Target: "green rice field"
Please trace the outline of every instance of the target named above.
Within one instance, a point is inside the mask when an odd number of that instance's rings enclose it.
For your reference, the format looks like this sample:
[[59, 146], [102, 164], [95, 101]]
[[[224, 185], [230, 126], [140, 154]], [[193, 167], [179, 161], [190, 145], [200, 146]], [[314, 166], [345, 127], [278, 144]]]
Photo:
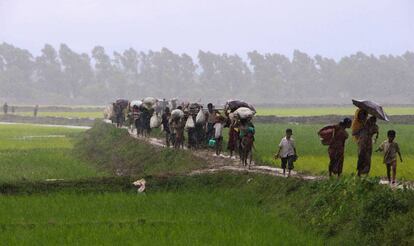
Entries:
[[76, 158], [72, 150], [74, 139], [85, 130], [54, 127], [49, 127], [34, 125], [19, 124], [13, 125], [6, 125], [0, 124], [0, 182], [6, 182], [22, 180], [34, 181], [34, 180], [57, 179], [73, 179], [102, 176], [106, 174]]
[[[294, 107], [296, 108], [288, 107], [282, 107], [278, 108], [274, 107], [267, 108], [263, 108], [257, 107], [257, 115], [269, 116], [273, 115], [282, 116], [311, 116], [334, 115], [353, 115], [355, 112], [355, 107], [351, 106], [347, 107]], [[389, 115], [414, 115], [414, 107], [396, 107], [384, 107], [385, 112]]]
[[[95, 127], [89, 134], [84, 134], [85, 130], [22, 124], [10, 125], [0, 123], [0, 231], [0, 241], [5, 245], [216, 245], [354, 245], [356, 239], [366, 242], [410, 242], [411, 224], [404, 223], [414, 216], [411, 192], [392, 192], [384, 186], [373, 186], [377, 181], [355, 179], [346, 175], [342, 179], [313, 182], [250, 174], [221, 173], [191, 176], [180, 176], [162, 173], [160, 177], [148, 176], [147, 193], [138, 194], [132, 184], [132, 177], [121, 178], [111, 177], [111, 173], [79, 157], [74, 148], [82, 147], [78, 139], [91, 151], [101, 151], [113, 143], [127, 157], [143, 155], [142, 151], [154, 151], [160, 158], [149, 158], [152, 162], [156, 161], [175, 164], [165, 159], [173, 153], [162, 153], [138, 144], [132, 149], [133, 142], [124, 138], [125, 131], [101, 123], [101, 127]], [[328, 160], [325, 146], [320, 145], [316, 132], [321, 125], [257, 124], [256, 147], [255, 157], [261, 162], [271, 165], [279, 165], [272, 157], [287, 126], [293, 129], [300, 158], [296, 165], [297, 170], [318, 174], [326, 174]], [[387, 129], [397, 129], [397, 140], [400, 144], [405, 160], [404, 164], [399, 165], [399, 176], [413, 180], [413, 146], [409, 144], [413, 126], [384, 124], [380, 126], [382, 140]], [[348, 141], [345, 169], [347, 174], [353, 173], [356, 145]], [[373, 157], [373, 176], [383, 175], [385, 171], [379, 154]], [[386, 227], [398, 234], [398, 241], [391, 235], [380, 232]], [[109, 162], [122, 161], [114, 152], [107, 156]], [[156, 167], [174, 171], [174, 167], [153, 163]], [[45, 179], [64, 179], [66, 183], [50, 182]], [[360, 227], [368, 223], [372, 229], [369, 233]], [[196, 161], [181, 155], [188, 162]], [[103, 143], [97, 144], [95, 139], [101, 139]]]
[[[295, 139], [299, 158], [295, 165], [295, 170], [316, 174], [327, 174], [329, 160], [327, 152], [327, 146], [322, 145], [316, 133], [323, 125], [305, 124], [256, 124], [256, 140], [255, 144], [256, 150], [254, 153], [255, 159], [264, 164], [279, 166], [281, 160], [276, 160], [272, 157], [276, 152], [281, 139], [284, 135], [285, 129], [289, 128], [293, 129]], [[414, 125], [409, 125], [380, 124], [380, 135], [378, 141], [374, 146], [374, 151], [386, 138], [386, 132], [391, 129], [396, 130], [397, 134], [396, 141], [400, 146], [403, 157], [403, 163], [398, 162], [397, 175], [400, 178], [414, 180], [414, 146], [411, 141], [414, 134]], [[345, 153], [344, 174], [351, 174], [356, 172], [357, 148], [356, 143], [350, 138], [347, 142]], [[373, 155], [370, 175], [382, 177], [386, 175], [384, 164], [382, 162], [382, 154], [373, 152]]]
[[170, 192], [157, 192], [138, 196], [136, 192], [124, 193], [83, 194], [69, 193], [57, 193], [50, 195], [10, 196], [2, 198], [0, 204], [0, 224], [2, 228], [0, 239], [5, 245], [42, 245], [46, 243], [50, 245], [64, 244], [89, 245], [228, 245], [323, 245], [321, 238], [314, 234], [271, 213], [265, 211], [256, 205], [254, 196], [245, 194], [240, 190], [217, 190], [210, 192], [204, 189], [196, 189], [192, 191]]
[[[226, 244], [249, 245], [259, 244], [264, 245], [276, 244], [295, 245], [323, 245], [322, 237], [297, 223], [291, 223], [274, 213], [258, 206], [254, 193], [247, 194], [243, 189], [209, 189], [200, 187], [183, 191], [168, 190], [139, 195], [131, 184], [129, 191], [120, 192], [110, 191], [97, 187], [97, 192], [87, 192], [82, 188], [75, 185], [77, 180], [82, 181], [110, 175], [96, 168], [93, 164], [80, 160], [73, 151], [73, 143], [84, 130], [32, 125], [17, 124], [15, 125], [0, 125], [0, 186], [2, 190], [10, 185], [23, 186], [21, 193], [4, 195], [0, 195], [0, 239], [3, 245], [132, 245], [140, 244], [157, 245], [219, 245]], [[33, 193], [31, 186], [35, 186], [37, 182], [44, 182], [48, 179], [62, 179], [72, 182], [73, 187], [68, 184], [65, 191], [48, 192], [47, 186], [41, 185], [43, 192]], [[27, 194], [24, 187], [28, 187]]]
[[[99, 118], [103, 118], [103, 111], [79, 112], [74, 111], [66, 112], [44, 112], [40, 110], [37, 116], [40, 117], [54, 117], [73, 118], [94, 118], [92, 119]], [[27, 116], [33, 116], [33, 112], [17, 112], [16, 114], [18, 115]]]

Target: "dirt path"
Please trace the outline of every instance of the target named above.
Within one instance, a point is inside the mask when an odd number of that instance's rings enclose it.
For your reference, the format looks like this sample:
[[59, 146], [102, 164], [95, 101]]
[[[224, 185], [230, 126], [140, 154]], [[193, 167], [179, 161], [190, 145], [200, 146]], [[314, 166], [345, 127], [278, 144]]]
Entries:
[[[197, 170], [193, 170], [189, 175], [194, 175], [206, 173], [212, 173], [221, 171], [225, 170], [239, 172], [243, 172], [263, 174], [275, 176], [289, 178], [283, 174], [283, 169], [274, 167], [259, 165], [257, 165], [253, 162], [250, 168], [242, 165], [241, 164], [239, 159], [232, 159], [228, 156], [225, 155], [221, 156], [216, 156], [213, 151], [204, 149], [199, 150], [191, 150], [191, 153], [196, 156], [207, 161], [208, 165], [208, 168], [201, 169]], [[154, 146], [162, 148], [166, 148], [168, 147], [164, 144], [164, 140], [156, 138], [150, 138], [138, 137], [134, 131], [129, 130], [130, 135], [135, 138], [146, 142]], [[320, 180], [327, 179], [327, 176], [321, 176], [307, 175], [296, 171], [292, 171], [290, 178], [297, 178], [307, 180]], [[409, 181], [405, 181], [391, 187], [397, 189], [403, 189], [405, 188], [414, 189], [414, 182]], [[380, 180], [379, 184], [385, 185], [389, 185], [388, 180]]]
[[[267, 166], [257, 165], [253, 162], [250, 168], [242, 166], [239, 159], [232, 159], [225, 155], [219, 156], [214, 155], [213, 151], [202, 149], [200, 150], [191, 150], [192, 154], [202, 159], [206, 160], [208, 164], [208, 168], [196, 170], [193, 170], [189, 175], [195, 175], [205, 173], [212, 173], [226, 170], [231, 171], [264, 174], [281, 177], [288, 177], [283, 175], [283, 170], [279, 168]], [[46, 127], [59, 127], [75, 129], [90, 129], [91, 127], [87, 126], [65, 125], [53, 125], [24, 123], [4, 122], [0, 122], [0, 125], [14, 125], [18, 124], [31, 125]], [[290, 177], [303, 179], [306, 180], [319, 180], [326, 179], [326, 176], [321, 176], [307, 175], [293, 170]], [[146, 138], [140, 137], [139, 139], [145, 141], [150, 144], [162, 148], [167, 148], [163, 140], [155, 138]], [[406, 187], [410, 189], [414, 189], [414, 182], [410, 181], [404, 181], [393, 187], [394, 188], [402, 189]], [[128, 130], [131, 136], [138, 139], [135, 132]], [[380, 180], [379, 184], [388, 185], [388, 181], [384, 180]], [[110, 123], [106, 121], [103, 122]]]
[[[246, 167], [240, 164], [240, 159], [231, 159], [230, 156], [225, 155], [217, 156], [211, 150], [201, 149], [199, 150], [191, 150], [192, 154], [204, 160], [208, 163], [208, 168], [196, 170], [194, 170], [189, 174], [192, 175], [207, 173], [212, 173], [225, 170], [233, 171], [265, 174], [282, 177], [288, 177], [283, 175], [283, 169], [274, 167], [257, 165], [253, 162], [250, 167]], [[163, 140], [156, 138], [151, 138], [137, 137], [135, 131], [129, 130], [130, 135], [135, 138], [139, 139], [148, 143], [154, 146], [162, 148], [167, 148]], [[291, 177], [299, 178], [307, 180], [314, 180], [323, 179], [326, 177], [320, 176], [305, 175], [292, 170]]]

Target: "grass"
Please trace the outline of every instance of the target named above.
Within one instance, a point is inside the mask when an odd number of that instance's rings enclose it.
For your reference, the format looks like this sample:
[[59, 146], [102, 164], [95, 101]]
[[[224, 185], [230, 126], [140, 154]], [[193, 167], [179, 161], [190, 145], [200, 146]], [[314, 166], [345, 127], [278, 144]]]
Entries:
[[[265, 116], [269, 115], [286, 116], [311, 116], [334, 115], [353, 115], [355, 112], [355, 107], [286, 107], [282, 108], [257, 108], [257, 115], [261, 115]], [[385, 112], [390, 115], [414, 115], [414, 107], [384, 107]]]
[[[305, 124], [298, 125], [286, 124], [256, 124], [256, 138], [255, 147], [256, 145], [255, 159], [263, 163], [271, 165], [280, 165], [280, 161], [273, 160], [273, 156], [276, 152], [280, 141], [284, 134], [286, 128], [292, 128], [294, 133], [294, 137], [296, 141], [299, 158], [295, 165], [295, 169], [316, 174], [326, 174], [329, 161], [327, 151], [327, 146], [322, 146], [316, 133], [323, 125]], [[414, 147], [411, 142], [414, 131], [414, 126], [410, 125], [404, 125], [380, 124], [380, 136], [377, 143], [373, 145], [375, 149], [379, 144], [386, 139], [386, 132], [390, 129], [395, 129], [397, 132], [396, 142], [400, 145], [404, 161], [403, 163], [398, 163], [397, 177], [407, 179], [414, 180]], [[356, 144], [352, 139], [348, 139], [345, 151], [346, 151], [344, 167], [344, 172], [347, 174], [355, 173], [356, 168], [357, 148]], [[386, 176], [385, 167], [382, 161], [383, 157], [381, 153], [373, 153], [370, 176]]]
[[[110, 186], [100, 186], [101, 190], [79, 192], [79, 186], [74, 186], [48, 193], [10, 194], [0, 198], [0, 240], [7, 245], [59, 244], [106, 245], [120, 244], [185, 245], [353, 245], [357, 242], [364, 245], [409, 245], [413, 243], [414, 230], [410, 223], [414, 217], [414, 192], [409, 190], [393, 191], [385, 186], [378, 185], [375, 179], [360, 179], [345, 177], [340, 180], [336, 179], [310, 182], [296, 179], [277, 178], [264, 175], [226, 173], [186, 176], [147, 177], [148, 187], [146, 194], [139, 194], [131, 187], [123, 192], [112, 192]], [[124, 186], [126, 180], [118, 179], [112, 186]], [[94, 187], [100, 185], [90, 183]], [[20, 184], [27, 188], [28, 184]]]
[[[129, 137], [128, 132], [103, 123], [97, 123], [94, 128], [82, 134], [82, 130], [21, 125], [0, 125], [0, 164], [9, 168], [0, 180], [0, 240], [6, 245], [54, 245], [58, 244], [73, 245], [132, 245], [139, 244], [162, 245], [353, 245], [357, 243], [365, 245], [409, 245], [414, 243], [414, 230], [411, 223], [414, 219], [414, 192], [410, 190], [393, 191], [385, 186], [378, 185], [378, 179], [362, 179], [346, 176], [338, 180], [308, 181], [250, 174], [223, 173], [188, 176], [177, 175], [205, 165], [203, 161], [192, 157], [188, 152], [154, 148]], [[258, 124], [256, 137], [259, 159], [272, 163], [271, 156], [285, 128], [290, 126], [294, 131], [301, 157], [297, 168], [307, 168], [300, 163], [313, 158], [327, 158], [326, 147], [321, 146], [315, 132], [321, 126], [313, 125]], [[145, 177], [148, 182], [146, 194], [138, 194], [131, 184], [134, 177], [98, 177], [107, 175], [99, 171], [95, 167], [113, 172], [120, 169], [134, 176]], [[409, 144], [411, 127], [406, 125], [380, 125], [382, 132], [391, 127], [397, 129], [399, 143], [408, 153], [412, 153], [414, 147]], [[44, 182], [49, 171], [56, 178], [63, 177], [66, 181]], [[348, 148], [351, 155], [355, 155], [355, 147], [350, 142]], [[318, 173], [319, 166], [310, 166], [310, 171]], [[7, 153], [11, 153], [10, 162], [3, 161]], [[44, 151], [41, 157], [35, 157], [39, 151]], [[83, 160], [76, 159], [77, 155], [83, 156]]]
[[190, 152], [186, 151], [155, 147], [133, 138], [129, 134], [126, 129], [120, 129], [116, 128], [112, 125], [101, 122], [97, 122], [92, 129], [89, 130], [80, 138], [75, 147], [75, 152], [79, 154], [85, 161], [95, 163], [100, 167], [110, 171], [115, 174], [142, 175], [179, 174], [186, 173], [192, 170], [206, 167], [206, 162], [193, 156]]
[[14, 125], [0, 125], [0, 182], [8, 182], [16, 180], [26, 180], [31, 181], [49, 179], [70, 179], [92, 177], [106, 175], [102, 172], [97, 170], [92, 166], [74, 156], [72, 151], [74, 138], [78, 136], [84, 130], [53, 127], [48, 127], [20, 124]]
[[192, 191], [168, 192], [158, 192], [141, 195], [134, 193], [114, 193], [92, 194], [59, 193], [51, 195], [14, 196], [5, 198], [0, 205], [0, 224], [3, 228], [0, 239], [5, 244], [31, 245], [36, 244], [71, 244], [94, 245], [98, 244], [113, 245], [133, 245], [138, 244], [161, 245], [262, 245], [282, 244], [289, 245], [322, 245], [322, 241], [318, 236], [300, 229], [299, 225], [294, 225], [274, 215], [263, 212], [261, 208], [256, 205], [251, 197], [242, 194], [242, 191], [224, 190], [216, 190], [212, 192], [203, 189]]

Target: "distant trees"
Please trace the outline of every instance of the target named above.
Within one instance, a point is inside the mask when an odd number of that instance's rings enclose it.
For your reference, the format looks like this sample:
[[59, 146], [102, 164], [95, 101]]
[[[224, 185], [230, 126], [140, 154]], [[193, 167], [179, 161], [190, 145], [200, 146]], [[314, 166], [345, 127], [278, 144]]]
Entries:
[[4, 42], [0, 47], [0, 100], [18, 103], [87, 104], [101, 104], [110, 102], [117, 98], [141, 98], [148, 95], [164, 98], [176, 97], [187, 100], [197, 101], [201, 99], [215, 102], [233, 98], [245, 99], [255, 103], [311, 103], [320, 104], [349, 102], [350, 98], [367, 98], [386, 103], [414, 103], [414, 53], [408, 52], [400, 56], [384, 55], [378, 56], [368, 55], [361, 52], [344, 57], [338, 61], [318, 55], [312, 57], [303, 52], [295, 50], [291, 58], [275, 53], [260, 53], [256, 51], [249, 52], [246, 60], [236, 54], [217, 54], [210, 52], [199, 51], [196, 61], [188, 54], [177, 54], [166, 48], [156, 51], [139, 52], [131, 48], [124, 51], [107, 54], [103, 46], [95, 46], [90, 54], [74, 52], [65, 44], [61, 44], [58, 51], [52, 45], [46, 44], [39, 55], [35, 57], [28, 51]]

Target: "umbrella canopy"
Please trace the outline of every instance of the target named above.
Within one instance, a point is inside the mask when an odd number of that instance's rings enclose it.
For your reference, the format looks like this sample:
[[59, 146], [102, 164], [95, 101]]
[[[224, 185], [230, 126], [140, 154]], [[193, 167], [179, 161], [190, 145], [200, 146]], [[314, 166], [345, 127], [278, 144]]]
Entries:
[[374, 102], [366, 100], [355, 100], [353, 99], [352, 101], [355, 106], [366, 111], [370, 114], [382, 120], [389, 121], [388, 117], [387, 116], [383, 110], [382, 106]]

